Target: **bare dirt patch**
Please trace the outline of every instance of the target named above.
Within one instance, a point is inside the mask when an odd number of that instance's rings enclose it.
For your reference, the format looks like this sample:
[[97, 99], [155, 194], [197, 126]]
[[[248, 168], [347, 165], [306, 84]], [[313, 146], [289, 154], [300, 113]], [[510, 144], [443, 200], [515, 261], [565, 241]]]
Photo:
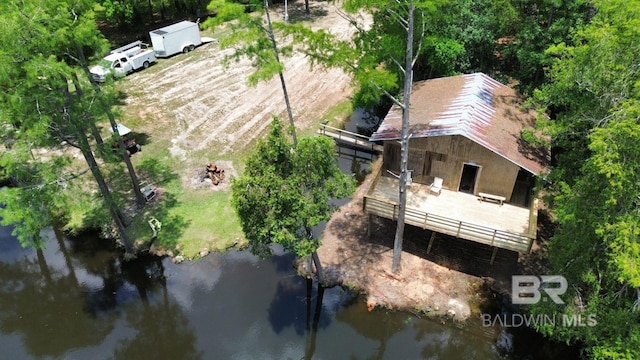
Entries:
[[[191, 160], [191, 154], [197, 151], [204, 151], [221, 155], [234, 153], [252, 144], [256, 138], [265, 134], [265, 130], [275, 114], [285, 119], [286, 109], [280, 82], [277, 77], [253, 87], [247, 85], [247, 76], [254, 70], [249, 60], [242, 60], [227, 67], [223, 66], [223, 58], [232, 53], [231, 49], [222, 49], [215, 43], [208, 43], [187, 54], [179, 54], [169, 59], [162, 59], [149, 69], [128, 77], [127, 92], [135, 95], [126, 100], [128, 105], [137, 106], [145, 104], [138, 114], [151, 119], [150, 126], [161, 127], [171, 136], [170, 153], [179, 160]], [[319, 123], [324, 112], [348, 98], [351, 93], [350, 76], [339, 70], [311, 69], [307, 57], [295, 51], [292, 56], [283, 60], [285, 67], [284, 75], [297, 128], [302, 131]], [[343, 36], [353, 34], [353, 28], [336, 11], [336, 7], [327, 3], [313, 2], [310, 23], [313, 28], [323, 28]], [[271, 9], [274, 20], [282, 21], [283, 9], [277, 6]], [[296, 4], [289, 9], [292, 18], [301, 13], [303, 4]]]
[[393, 238], [388, 225], [374, 222], [370, 238], [367, 234], [368, 217], [362, 210], [363, 198], [370, 186], [373, 179], [370, 175], [353, 196], [351, 201], [334, 214], [328, 223], [322, 237], [322, 245], [317, 251], [323, 265], [327, 284], [338, 284], [362, 290], [367, 294], [369, 308], [379, 306], [397, 309], [422, 311], [435, 315], [449, 316], [459, 320], [467, 319], [471, 313], [470, 299], [474, 298], [477, 284], [482, 283], [481, 279], [437, 264], [405, 251], [402, 255], [402, 270], [397, 274], [391, 273], [393, 249], [381, 243], [386, 242], [384, 238]]
[[[224, 67], [224, 58], [234, 50], [220, 48], [216, 41], [203, 45], [191, 52], [160, 60], [148, 69], [137, 72], [116, 83], [124, 115], [122, 121], [135, 132], [137, 141], [143, 146], [143, 155], [133, 158], [134, 164], [149, 159], [169, 168], [179, 178], [179, 183], [170, 181], [163, 185], [167, 194], [176, 196], [177, 201], [166, 208], [167, 216], [158, 220], [181, 219], [180, 236], [169, 240], [181, 244], [185, 257], [190, 257], [204, 247], [226, 249], [230, 239], [241, 239], [241, 227], [225, 196], [229, 191], [230, 180], [243, 170], [243, 159], [259, 138], [263, 138], [274, 114], [286, 120], [286, 109], [279, 77], [252, 87], [247, 85], [248, 75], [255, 70], [248, 59]], [[285, 67], [284, 75], [298, 132], [312, 133], [331, 109], [348, 100], [352, 92], [350, 76], [339, 70], [311, 69], [309, 60], [295, 50], [291, 56], [283, 59]], [[304, 15], [304, 3], [295, 2], [289, 8], [291, 22], [303, 21], [313, 28], [322, 28], [345, 37], [350, 36], [354, 31], [348, 21], [338, 14], [336, 5], [323, 2], [311, 2], [311, 16]], [[226, 180], [216, 187], [200, 181], [199, 174], [207, 162], [215, 162], [225, 169]], [[194, 213], [204, 204], [195, 201], [200, 193], [206, 193], [217, 206], [210, 204], [201, 212]], [[272, 19], [281, 21], [284, 13], [283, 4], [271, 8]], [[230, 30], [203, 31], [201, 35], [214, 38], [225, 36]], [[214, 226], [225, 230], [225, 234], [213, 238], [208, 229]], [[149, 179], [153, 183], [158, 183], [158, 179]]]
[[181, 181], [184, 188], [191, 189], [196, 189], [216, 191], [223, 191], [229, 189], [232, 178], [239, 176], [231, 161], [217, 161], [212, 163], [224, 170], [225, 178], [216, 185], [208, 178], [206, 178], [205, 163], [198, 167], [193, 167], [187, 170], [181, 178]]

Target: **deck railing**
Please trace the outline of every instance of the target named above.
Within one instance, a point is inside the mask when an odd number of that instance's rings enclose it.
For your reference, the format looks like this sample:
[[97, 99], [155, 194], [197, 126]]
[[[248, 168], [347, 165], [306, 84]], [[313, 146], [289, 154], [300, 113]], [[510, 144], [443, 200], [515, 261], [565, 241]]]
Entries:
[[527, 249], [527, 253], [531, 251], [531, 246], [532, 248], [533, 243], [533, 239], [536, 239], [537, 235], [538, 210], [539, 201], [538, 198], [534, 198], [531, 202], [530, 206], [529, 225], [529, 231], [528, 235], [532, 240], [529, 244], [529, 248]]
[[[449, 218], [443, 216], [425, 212], [411, 207], [405, 207], [405, 223], [415, 226], [445, 234], [474, 241], [492, 246], [511, 250], [523, 253], [528, 253], [536, 236], [536, 226], [537, 216], [530, 216], [530, 231], [525, 234], [511, 232]], [[368, 192], [365, 196], [363, 205], [365, 212], [393, 220], [397, 220], [399, 212], [399, 206], [397, 202], [387, 199], [376, 197], [373, 193], [380, 176], [376, 176]], [[537, 200], [531, 207], [532, 214], [537, 214]]]
[[318, 133], [334, 138], [337, 141], [349, 145], [354, 146], [365, 149], [371, 152], [382, 152], [382, 146], [370, 141], [369, 137], [359, 134], [336, 128], [325, 124], [321, 124]]

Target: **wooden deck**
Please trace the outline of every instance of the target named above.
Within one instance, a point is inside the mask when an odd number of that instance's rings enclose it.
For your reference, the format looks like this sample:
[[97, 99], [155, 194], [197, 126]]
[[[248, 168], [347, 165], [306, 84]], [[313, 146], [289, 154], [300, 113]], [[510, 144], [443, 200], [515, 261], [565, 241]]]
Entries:
[[321, 124], [318, 130], [319, 134], [331, 137], [338, 143], [344, 145], [362, 150], [373, 153], [381, 153], [384, 147], [382, 146], [370, 141], [369, 137], [337, 128], [329, 126], [325, 124]]
[[[407, 204], [404, 223], [438, 232], [500, 248], [526, 253], [530, 251], [532, 243], [536, 236], [537, 222], [537, 200], [533, 201], [529, 209], [505, 203], [502, 207], [496, 203], [479, 201], [475, 195], [442, 189], [440, 196], [429, 192], [429, 186], [413, 182], [407, 189]], [[399, 183], [396, 178], [378, 175], [364, 199], [364, 209], [367, 213], [395, 220], [398, 214], [398, 191]]]

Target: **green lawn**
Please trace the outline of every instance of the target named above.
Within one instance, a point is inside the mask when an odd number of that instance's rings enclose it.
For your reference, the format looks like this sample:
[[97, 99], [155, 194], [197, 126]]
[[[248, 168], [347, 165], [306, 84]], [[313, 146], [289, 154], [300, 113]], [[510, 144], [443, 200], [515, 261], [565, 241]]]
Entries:
[[[157, 140], [144, 147], [144, 151], [132, 157], [141, 180], [150, 182], [160, 188], [158, 198], [152, 201], [135, 217], [134, 222], [130, 227], [131, 234], [138, 242], [150, 239], [152, 232], [148, 223], [150, 219], [155, 218], [163, 224], [155, 244], [166, 250], [171, 250], [175, 255], [180, 254], [188, 258], [197, 257], [201, 250], [205, 248], [210, 251], [222, 251], [234, 246], [243, 247], [247, 245], [239, 220], [230, 203], [231, 195], [229, 186], [224, 190], [200, 189], [191, 189], [183, 186], [180, 174], [188, 170], [184, 162], [176, 160], [167, 150], [170, 144], [165, 140]], [[322, 119], [330, 119], [331, 123], [339, 127], [352, 111], [351, 102], [345, 101], [325, 113]], [[253, 149], [249, 148], [231, 155], [227, 160], [232, 160], [236, 169], [241, 175], [245, 156]], [[219, 159], [214, 153], [197, 154], [202, 159]], [[315, 136], [315, 128], [300, 135], [305, 136]], [[132, 119], [132, 123], [138, 126], [144, 126], [139, 119]], [[154, 138], [160, 138], [160, 133]]]
[[[168, 153], [166, 140], [148, 144], [140, 154], [136, 154], [134, 163], [141, 179], [158, 187], [158, 196], [147, 204], [143, 212], [137, 215], [132, 226], [132, 232], [138, 241], [147, 241], [152, 233], [148, 221], [153, 218], [161, 222], [162, 226], [155, 244], [166, 250], [170, 250], [175, 255], [180, 254], [188, 258], [196, 258], [201, 250], [222, 251], [234, 245], [245, 246], [246, 244], [238, 218], [230, 204], [231, 194], [229, 185], [222, 190], [205, 187], [201, 188], [190, 188], [183, 185], [184, 175], [188, 170], [183, 161], [178, 161]], [[227, 186], [231, 179], [226, 178]], [[202, 158], [216, 158], [211, 156]]]

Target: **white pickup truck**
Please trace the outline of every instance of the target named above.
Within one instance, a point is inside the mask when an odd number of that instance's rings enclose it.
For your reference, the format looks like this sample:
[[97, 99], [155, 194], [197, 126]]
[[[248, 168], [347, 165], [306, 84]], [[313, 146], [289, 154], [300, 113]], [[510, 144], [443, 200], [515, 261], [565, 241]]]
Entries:
[[94, 80], [98, 82], [104, 82], [110, 73], [115, 77], [122, 77], [136, 70], [148, 68], [152, 63], [156, 61], [156, 57], [153, 50], [147, 49], [145, 44], [140, 41], [136, 41], [127, 45], [111, 51], [110, 54], [103, 58], [98, 65], [92, 67], [90, 71]]

